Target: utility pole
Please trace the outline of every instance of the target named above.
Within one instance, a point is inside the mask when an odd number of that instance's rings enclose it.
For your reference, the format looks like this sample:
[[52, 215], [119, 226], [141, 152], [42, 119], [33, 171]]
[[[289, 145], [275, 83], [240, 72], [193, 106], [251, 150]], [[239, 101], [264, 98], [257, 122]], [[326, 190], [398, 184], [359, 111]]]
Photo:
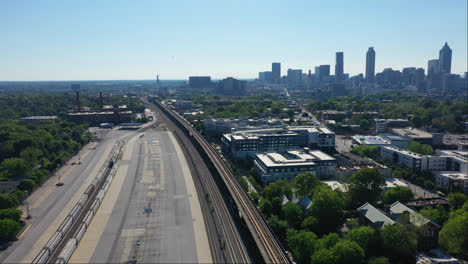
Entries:
[[58, 184], [57, 182], [56, 186], [62, 186], [65, 184], [61, 182], [60, 172], [59, 174], [58, 172]]
[[[27, 199], [27, 197], [25, 201], [26, 205], [26, 219], [30, 219], [31, 217], [29, 210], [29, 204]], [[25, 193], [26, 197], [28, 195], [28, 191], [26, 191]]]

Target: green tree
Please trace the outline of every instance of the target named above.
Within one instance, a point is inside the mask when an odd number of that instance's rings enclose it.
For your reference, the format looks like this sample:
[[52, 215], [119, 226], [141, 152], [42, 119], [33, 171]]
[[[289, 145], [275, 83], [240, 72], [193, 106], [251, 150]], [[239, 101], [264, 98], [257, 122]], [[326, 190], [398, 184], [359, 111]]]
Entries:
[[360, 146], [357, 146], [352, 149], [351, 152], [352, 153], [362, 157], [368, 157], [373, 159], [377, 158], [378, 154], [378, 146], [369, 146], [364, 145]]
[[287, 111], [287, 113], [289, 118], [293, 118], [294, 116], [294, 111], [290, 109]]
[[252, 202], [253, 200], [255, 204], [258, 204], [259, 200], [259, 196], [258, 193], [254, 192], [250, 192], [249, 194], [251, 199], [252, 199]]
[[311, 263], [316, 264], [332, 264], [336, 263], [336, 259], [332, 251], [327, 249], [320, 249], [316, 251], [315, 251], [311, 258]]
[[3, 170], [7, 170], [9, 173], [9, 177], [20, 175], [26, 172], [27, 168], [25, 163], [23, 159], [17, 158], [10, 158], [3, 160], [3, 161], [0, 165], [0, 166]]
[[283, 217], [283, 213], [282, 209], [283, 207], [281, 201], [279, 197], [274, 197], [271, 202], [272, 208], [272, 214], [273, 214], [281, 218]]
[[363, 249], [355, 242], [346, 240], [342, 240], [336, 244], [331, 250], [333, 255], [335, 256], [335, 260], [337, 264], [358, 264], [362, 262], [364, 260], [365, 256]]
[[285, 218], [289, 225], [289, 226], [298, 228], [301, 224], [302, 220], [302, 212], [301, 208], [297, 205], [293, 203], [289, 203], [284, 206], [282, 210]]
[[385, 176], [378, 171], [377, 169], [373, 168], [363, 168], [353, 174], [349, 179], [349, 194], [354, 205], [360, 205], [366, 203], [364, 202], [374, 203], [378, 200], [382, 192], [385, 185]]
[[313, 197], [311, 207], [309, 208], [311, 216], [315, 217], [318, 221], [319, 230], [314, 231], [321, 233], [326, 233], [335, 231], [343, 222], [343, 218], [344, 202], [342, 198], [337, 192], [333, 191], [326, 186], [321, 187], [317, 188]]
[[26, 163], [30, 167], [32, 167], [36, 165], [36, 163], [38, 163], [39, 158], [42, 154], [42, 152], [40, 149], [32, 147], [27, 147], [27, 148], [23, 150], [20, 154], [20, 156]]
[[420, 210], [420, 214], [434, 221], [440, 225], [442, 226], [448, 218], [448, 215], [445, 209], [441, 205], [437, 205], [434, 207], [429, 207], [425, 209]]
[[319, 226], [317, 225], [319, 224], [317, 218], [312, 216], [308, 216], [310, 217], [305, 218], [302, 223], [302, 228], [308, 231], [313, 231], [318, 230]]
[[22, 212], [21, 210], [15, 209], [0, 209], [0, 219], [10, 219], [14, 221], [18, 222], [21, 220]]
[[259, 205], [259, 209], [261, 213], [267, 217], [270, 217], [272, 212], [272, 206], [270, 201], [266, 199], [261, 199]]
[[288, 223], [284, 220], [281, 220], [278, 216], [274, 215], [270, 217], [268, 221], [268, 224], [280, 240], [280, 241], [285, 242], [286, 240], [286, 236], [288, 227]]
[[392, 263], [403, 262], [408, 262], [414, 260], [414, 255], [417, 249], [418, 238], [415, 233], [410, 231], [405, 227], [401, 225], [385, 225], [381, 230], [382, 249], [386, 256], [390, 259]]
[[389, 260], [385, 257], [377, 257], [369, 259], [368, 264], [390, 264]]
[[301, 174], [300, 174], [295, 177], [294, 184], [296, 190], [296, 194], [300, 197], [306, 196], [313, 192], [311, 191], [322, 182], [313, 174], [309, 172]]
[[450, 204], [452, 210], [456, 210], [462, 207], [465, 202], [468, 201], [468, 196], [462, 193], [450, 193], [448, 196], [448, 201]]
[[467, 252], [468, 244], [468, 211], [461, 209], [460, 208], [456, 214], [451, 214], [451, 216], [445, 224], [439, 234], [439, 243], [442, 249], [449, 253], [460, 257], [464, 259], [468, 259], [468, 250]]
[[356, 228], [360, 226], [360, 223], [358, 218], [355, 218], [351, 219], [346, 222], [346, 226], [350, 229], [352, 229]]
[[20, 182], [18, 186], [18, 190], [19, 189], [23, 191], [31, 191], [33, 187], [34, 187], [36, 183], [33, 180], [29, 179], [25, 179], [21, 181]]
[[7, 193], [5, 194], [0, 194], [0, 209], [4, 209], [13, 207], [17, 205], [19, 201], [18, 200], [14, 195]]
[[297, 231], [293, 229], [288, 229], [287, 234], [287, 242], [288, 246], [293, 254], [297, 263], [310, 263], [311, 257], [315, 250], [316, 239], [316, 235], [312, 232], [302, 231]]
[[269, 185], [264, 188], [263, 193], [263, 197], [271, 201], [275, 197], [279, 197], [282, 195], [284, 195], [288, 197], [291, 197], [292, 193], [292, 189], [288, 181], [283, 180], [279, 180], [269, 184]]
[[15, 240], [17, 234], [21, 228], [20, 224], [17, 222], [13, 220], [9, 219], [0, 219], [0, 240], [4, 241], [8, 241]]
[[360, 129], [365, 131], [369, 130], [369, 121], [365, 119], [361, 119], [360, 122]]
[[330, 249], [336, 245], [337, 243], [341, 241], [337, 233], [330, 233], [328, 234], [323, 236], [321, 239], [317, 240], [317, 243], [316, 248], [326, 249]]
[[413, 141], [409, 143], [407, 147], [410, 151], [424, 155], [430, 155], [434, 153], [434, 151], [432, 147], [430, 145], [422, 144], [418, 142]]
[[377, 244], [378, 239], [375, 232], [372, 228], [365, 226], [360, 226], [362, 227], [352, 229], [346, 234], [344, 238], [355, 242], [364, 250], [368, 256], [372, 255], [371, 248], [375, 249], [375, 245]]
[[397, 186], [393, 188], [384, 193], [384, 202], [387, 204], [391, 204], [397, 201], [404, 203], [408, 202], [413, 199], [413, 194], [412, 190], [408, 187], [401, 186]]

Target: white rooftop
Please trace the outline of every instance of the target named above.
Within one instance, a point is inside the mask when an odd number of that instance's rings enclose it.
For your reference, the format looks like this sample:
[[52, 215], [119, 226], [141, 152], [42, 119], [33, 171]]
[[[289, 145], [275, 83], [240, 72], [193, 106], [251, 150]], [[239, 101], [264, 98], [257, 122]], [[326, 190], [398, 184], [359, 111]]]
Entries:
[[400, 153], [410, 156], [414, 158], [420, 158], [424, 157], [423, 155], [409, 151], [409, 150], [398, 148], [397, 147], [385, 146], [383, 148], [399, 152]]
[[335, 160], [334, 158], [318, 150], [310, 151], [296, 150], [292, 150], [285, 153], [272, 152], [256, 154], [257, 158], [268, 167], [271, 166], [286, 166], [309, 165], [315, 165], [314, 161], [327, 160]]

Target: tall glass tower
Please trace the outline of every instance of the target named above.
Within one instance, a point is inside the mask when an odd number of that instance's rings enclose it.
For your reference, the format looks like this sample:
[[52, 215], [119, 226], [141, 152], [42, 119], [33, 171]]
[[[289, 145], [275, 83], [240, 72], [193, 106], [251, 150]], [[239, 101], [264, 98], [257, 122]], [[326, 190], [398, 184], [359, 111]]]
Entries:
[[366, 54], [366, 77], [365, 75], [366, 80], [368, 83], [372, 83], [374, 82], [375, 70], [375, 52], [373, 47], [369, 47], [369, 48]]

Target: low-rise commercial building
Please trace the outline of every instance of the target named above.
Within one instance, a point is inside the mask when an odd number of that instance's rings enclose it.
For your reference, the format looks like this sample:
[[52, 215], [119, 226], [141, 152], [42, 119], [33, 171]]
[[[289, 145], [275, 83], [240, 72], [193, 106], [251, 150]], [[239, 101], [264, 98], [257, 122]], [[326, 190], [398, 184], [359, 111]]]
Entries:
[[401, 167], [408, 168], [418, 171], [425, 171], [427, 168], [427, 158], [423, 155], [416, 153], [407, 150], [394, 147], [386, 146], [380, 148], [380, 157], [385, 161], [393, 163]]
[[392, 174], [392, 169], [376, 162], [370, 158], [362, 157], [355, 155], [351, 153], [347, 153], [342, 153], [333, 155], [337, 162], [336, 175], [335, 173], [336, 178], [349, 178], [354, 173], [364, 168], [372, 168], [376, 169], [386, 177], [389, 178]]
[[356, 136], [352, 136], [352, 138], [355, 143], [359, 145], [374, 146], [390, 146], [391, 144], [391, 142], [379, 136], [372, 136], [358, 135]]
[[468, 175], [468, 151], [450, 150], [437, 150], [435, 155], [423, 155], [404, 149], [388, 146], [380, 147], [380, 157], [387, 162], [391, 162], [401, 167], [410, 168], [419, 171], [430, 171], [434, 172], [441, 171], [453, 171]]
[[251, 130], [263, 128], [284, 128], [284, 125], [282, 121], [278, 119], [274, 119], [270, 120], [265, 118], [259, 119], [250, 119], [246, 117], [242, 117], [238, 119], [230, 119], [218, 118], [216, 119], [208, 115], [203, 121], [204, 125], [204, 131], [205, 135], [209, 138], [221, 138], [222, 134], [231, 133], [241, 130]]
[[433, 136], [431, 133], [417, 129], [411, 128], [393, 128], [389, 129], [390, 133], [410, 138], [412, 142], [413, 141], [418, 142], [422, 144], [426, 144], [431, 145], [433, 142]]
[[283, 152], [271, 152], [259, 153], [255, 155], [254, 164], [254, 168], [260, 177], [263, 184], [284, 179], [294, 179], [299, 174], [309, 172], [314, 174], [321, 179], [329, 179], [334, 177], [336, 165], [336, 160], [332, 157], [318, 150], [311, 150], [307, 148], [300, 150], [295, 150]]
[[[254, 140], [258, 140], [259, 149], [255, 150], [256, 152], [267, 151], [275, 151], [289, 149], [294, 149], [300, 147], [308, 147], [313, 149], [330, 150], [335, 150], [335, 133], [324, 127], [316, 126], [292, 127], [287, 127], [281, 126], [276, 123], [266, 128], [237, 126], [236, 128], [231, 128], [231, 134], [224, 134], [221, 140], [224, 150], [231, 153], [236, 158], [242, 158], [246, 157], [246, 154], [238, 153], [240, 151], [239, 144], [245, 144], [252, 145]], [[222, 126], [218, 126], [220, 131]]]
[[386, 133], [388, 130], [388, 128], [398, 128], [407, 127], [411, 125], [407, 119], [374, 119], [375, 123], [375, 132], [378, 133]]
[[435, 174], [435, 180], [436, 184], [447, 190], [451, 192], [454, 191], [463, 192], [468, 194], [468, 175], [465, 173], [456, 172], [452, 171], [442, 171]]
[[296, 133], [288, 131], [281, 133], [268, 134], [252, 133], [248, 131], [243, 131], [245, 132], [230, 134], [224, 134], [222, 138], [222, 150], [228, 153], [237, 159], [243, 159], [249, 157], [253, 158], [253, 154], [260, 152], [263, 152], [270, 151], [268, 152], [291, 150], [299, 147], [298, 141], [299, 135]]

